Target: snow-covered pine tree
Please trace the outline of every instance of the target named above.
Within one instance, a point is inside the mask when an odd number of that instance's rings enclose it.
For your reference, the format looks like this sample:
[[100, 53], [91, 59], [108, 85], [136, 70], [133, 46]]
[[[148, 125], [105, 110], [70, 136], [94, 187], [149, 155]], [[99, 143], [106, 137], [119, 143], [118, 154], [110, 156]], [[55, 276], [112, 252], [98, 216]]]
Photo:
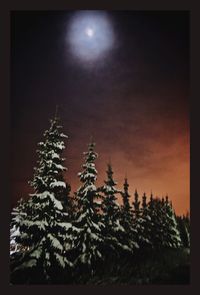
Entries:
[[104, 193], [102, 204], [103, 219], [105, 227], [103, 232], [105, 239], [105, 251], [106, 253], [114, 250], [115, 254], [119, 254], [121, 250], [122, 251], [126, 251], [131, 252], [132, 250], [130, 246], [127, 242], [125, 238], [126, 234], [125, 230], [121, 223], [120, 212], [120, 207], [117, 201], [116, 193], [122, 193], [115, 188], [116, 184], [117, 184], [113, 178], [113, 172], [111, 164], [109, 162], [107, 172], [106, 170], [107, 176], [107, 180], [103, 182], [106, 184], [100, 189]]
[[122, 195], [123, 203], [121, 207], [121, 223], [123, 227], [125, 230], [125, 235], [126, 243], [132, 250], [134, 253], [134, 250], [139, 248], [139, 247], [136, 241], [137, 239], [138, 234], [136, 229], [134, 228], [133, 215], [132, 216], [130, 201], [129, 202], [130, 197], [128, 189], [129, 185], [128, 183], [127, 176], [124, 181], [124, 186], [123, 184], [124, 190], [121, 194]]
[[35, 167], [34, 170], [35, 171], [33, 180], [29, 182], [31, 186], [35, 189], [35, 192], [43, 192], [50, 189], [54, 194], [57, 200], [61, 201], [64, 208], [66, 208], [68, 204], [68, 198], [71, 188], [69, 184], [65, 182], [63, 173], [68, 169], [63, 166], [65, 159], [61, 155], [65, 148], [64, 138], [65, 139], [69, 137], [61, 131], [62, 127], [59, 122], [60, 120], [56, 113], [54, 120], [50, 120], [51, 124], [49, 130], [44, 131], [44, 141], [38, 143], [39, 148], [37, 152], [39, 160], [38, 161], [38, 167]]
[[163, 242], [163, 246], [165, 246], [171, 248], [177, 248], [181, 247], [181, 242], [180, 231], [179, 231], [177, 222], [174, 210], [172, 206], [172, 203], [168, 201], [168, 196], [166, 196], [165, 202], [163, 198], [162, 204], [164, 216], [164, 223]]
[[27, 214], [31, 214], [30, 209], [28, 205], [28, 201], [26, 201], [22, 198], [17, 202], [17, 206], [13, 208], [12, 212], [11, 213], [10, 234], [10, 255], [13, 260], [16, 253], [18, 253], [20, 254], [22, 251], [22, 253], [27, 250], [27, 247], [25, 242], [24, 240], [23, 247], [19, 242], [21, 238], [20, 237], [22, 233], [20, 233], [20, 227], [22, 222], [27, 216]]
[[182, 246], [186, 248], [190, 248], [190, 218], [188, 213], [185, 215], [181, 216], [177, 216], [177, 221], [179, 228], [182, 244]]
[[147, 198], [145, 192], [142, 197], [142, 206], [143, 212], [147, 207]]
[[143, 249], [147, 247], [151, 246], [151, 237], [150, 232], [151, 224], [151, 220], [149, 212], [149, 209], [147, 205], [147, 198], [145, 193], [143, 194], [142, 199], [142, 206], [140, 207], [139, 195], [137, 191], [138, 190], [135, 190], [133, 206], [134, 206], [133, 215], [133, 220], [134, 228], [136, 229], [137, 233], [137, 238], [136, 240], [140, 248]]
[[164, 247], [169, 248], [177, 248], [181, 246], [181, 242], [179, 230], [178, 229], [174, 211], [171, 202], [170, 203], [167, 196], [166, 200], [158, 198], [159, 197], [155, 198], [154, 199], [152, 195], [149, 204], [149, 214], [151, 219], [150, 226], [150, 234], [153, 248], [159, 249]]
[[76, 193], [77, 208], [76, 217], [74, 224], [79, 230], [77, 233], [75, 240], [75, 245], [74, 249], [76, 253], [76, 257], [75, 262], [78, 270], [84, 270], [92, 275], [94, 274], [95, 266], [98, 262], [102, 260], [103, 258], [102, 248], [104, 240], [102, 233], [103, 223], [100, 222], [97, 215], [96, 206], [94, 201], [98, 196], [97, 189], [95, 185], [97, 178], [97, 171], [95, 167], [95, 161], [98, 156], [98, 154], [94, 151], [95, 143], [91, 142], [88, 146], [88, 151], [84, 153], [85, 159], [85, 163], [82, 165], [83, 171], [79, 172], [78, 175], [82, 184]]
[[122, 209], [124, 213], [127, 218], [125, 219], [130, 220], [132, 218], [131, 211], [131, 207], [129, 199], [130, 199], [129, 191], [128, 190], [129, 186], [127, 177], [125, 177], [123, 186], [124, 190], [122, 193], [122, 197], [123, 201]]
[[151, 222], [150, 211], [147, 202], [147, 197], [145, 193], [144, 193], [142, 197], [142, 205], [140, 217], [141, 223], [140, 221], [141, 229], [141, 234], [139, 239], [139, 243], [141, 248], [152, 247], [151, 236]]
[[165, 219], [164, 221], [165, 214], [163, 210], [162, 203], [160, 199], [158, 197], [154, 198], [152, 193], [151, 192], [150, 200], [148, 204], [148, 208], [150, 219], [149, 226], [151, 241], [150, 239], [151, 245], [154, 249], [158, 249], [163, 247], [164, 245], [164, 229]]
[[163, 226], [164, 222], [163, 219], [163, 215], [161, 203], [160, 199], [158, 197], [154, 198], [152, 192], [150, 196], [150, 200], [147, 204], [146, 211], [147, 209], [148, 215], [148, 220], [147, 219], [148, 224], [148, 228], [146, 228], [147, 232], [147, 237], [149, 237], [149, 244], [152, 248], [157, 249], [161, 248], [163, 245]]
[[28, 281], [34, 283], [43, 282], [50, 279], [51, 282], [56, 279], [56, 274], [68, 267], [72, 267], [72, 263], [66, 255], [66, 251], [71, 248], [73, 241], [72, 233], [74, 229], [68, 219], [68, 214], [63, 209], [65, 194], [67, 190], [64, 180], [63, 173], [66, 169], [62, 166], [64, 159], [60, 156], [65, 148], [64, 139], [67, 137], [60, 130], [61, 128], [57, 115], [51, 122], [49, 130], [45, 131], [44, 136], [44, 141], [39, 143], [39, 149], [37, 152], [39, 157], [38, 166], [35, 170], [33, 181], [29, 183], [33, 186], [35, 192], [30, 195], [27, 211], [31, 212], [19, 221], [19, 232], [22, 234], [17, 238], [20, 245], [28, 247], [28, 251], [24, 252], [23, 258], [18, 261], [18, 266], [14, 268], [12, 274], [13, 280], [17, 272], [22, 271], [26, 274], [29, 274]]
[[134, 195], [133, 207], [134, 209], [133, 208], [134, 217], [135, 219], [139, 218], [140, 214], [140, 205], [139, 196], [136, 188]]
[[183, 221], [185, 226], [186, 232], [186, 239], [185, 244], [184, 243], [183, 241], [184, 246], [185, 245], [185, 247], [189, 248], [190, 246], [190, 219], [189, 212], [187, 212], [186, 215], [183, 215]]
[[184, 216], [176, 216], [177, 223], [180, 234], [182, 245], [182, 247], [188, 248], [190, 247], [190, 243], [189, 234], [187, 227], [185, 223]]

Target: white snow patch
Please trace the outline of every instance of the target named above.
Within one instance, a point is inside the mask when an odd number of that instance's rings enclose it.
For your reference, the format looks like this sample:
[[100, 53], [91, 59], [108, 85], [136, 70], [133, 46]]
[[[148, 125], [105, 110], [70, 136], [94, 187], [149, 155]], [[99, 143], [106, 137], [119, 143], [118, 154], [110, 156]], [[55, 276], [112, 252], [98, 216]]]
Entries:
[[102, 204], [102, 200], [94, 200], [94, 203], [98, 205], [101, 205]]
[[59, 135], [63, 138], [68, 138], [68, 136], [63, 133], [62, 133]]
[[64, 223], [59, 223], [60, 226], [65, 228], [67, 230], [70, 228], [72, 228], [72, 224], [70, 223], [66, 223], [68, 222]]
[[115, 231], [120, 231], [125, 232], [124, 228], [120, 225], [119, 220], [117, 220], [115, 224], [116, 226], [114, 228]]
[[66, 188], [66, 186], [65, 182], [61, 181], [55, 181], [51, 183], [50, 186], [52, 188], [57, 187], [61, 187]]
[[33, 253], [32, 252], [30, 256], [36, 258], [37, 259], [41, 256], [42, 250], [43, 249], [40, 248], [36, 249]]
[[55, 253], [55, 256], [57, 260], [61, 266], [61, 267], [65, 268], [65, 264], [64, 257], [63, 257], [57, 253]]
[[56, 164], [54, 163], [55, 168], [61, 170], [66, 170], [66, 168], [60, 164]]
[[59, 159], [60, 158], [59, 154], [53, 151], [51, 154], [53, 160], [54, 159]]
[[48, 233], [47, 238], [48, 236], [51, 241], [53, 247], [58, 249], [62, 251], [63, 250], [63, 246], [61, 244], [58, 239], [57, 239], [53, 236], [50, 234], [49, 235]]
[[88, 194], [86, 193], [93, 191], [91, 192], [96, 191], [96, 186], [92, 184], [90, 185], [89, 185], [85, 188], [83, 189], [83, 193], [86, 194]]
[[56, 144], [52, 145], [58, 149], [63, 150], [65, 147], [64, 142], [59, 142], [61, 143], [54, 143]]

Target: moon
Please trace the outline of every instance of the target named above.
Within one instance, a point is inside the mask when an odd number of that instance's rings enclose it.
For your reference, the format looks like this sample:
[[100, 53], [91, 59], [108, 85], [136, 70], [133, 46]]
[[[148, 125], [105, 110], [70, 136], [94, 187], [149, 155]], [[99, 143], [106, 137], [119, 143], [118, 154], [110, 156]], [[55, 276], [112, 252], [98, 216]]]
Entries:
[[94, 33], [93, 29], [89, 28], [87, 28], [86, 31], [87, 36], [91, 37], [95, 34]]
[[66, 40], [70, 50], [71, 55], [77, 59], [85, 63], [89, 62], [93, 62], [101, 58], [105, 57], [112, 48], [114, 44], [114, 33], [112, 25], [109, 16], [106, 12], [102, 11], [89, 11], [80, 11], [73, 14], [69, 22]]

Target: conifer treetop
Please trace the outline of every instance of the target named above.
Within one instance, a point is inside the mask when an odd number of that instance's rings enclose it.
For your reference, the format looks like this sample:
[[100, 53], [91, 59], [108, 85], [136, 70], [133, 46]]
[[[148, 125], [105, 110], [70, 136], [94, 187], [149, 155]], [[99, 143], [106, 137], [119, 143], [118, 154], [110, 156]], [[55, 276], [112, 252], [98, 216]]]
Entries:
[[130, 197], [128, 189], [129, 187], [127, 176], [124, 181], [124, 192], [122, 194], [123, 202], [123, 206], [125, 211], [129, 212], [131, 207], [129, 201]]
[[67, 170], [67, 168], [63, 166], [65, 159], [60, 156], [65, 148], [64, 139], [69, 137], [62, 132], [61, 131], [62, 127], [59, 123], [60, 120], [56, 114], [55, 117], [50, 120], [50, 128], [44, 132], [44, 140], [38, 143], [39, 148], [37, 152], [39, 160], [37, 162], [38, 166], [34, 168], [35, 173], [34, 174], [33, 180], [29, 182], [31, 186], [35, 189], [36, 192], [41, 193], [45, 191], [53, 191], [58, 190], [59, 187], [65, 189], [66, 189], [66, 184], [64, 180], [63, 172]]
[[69, 247], [73, 247], [73, 243], [72, 232], [77, 229], [68, 221], [68, 215], [63, 208], [63, 200], [66, 196], [66, 182], [65, 184], [63, 173], [66, 169], [63, 165], [64, 159], [60, 156], [65, 147], [63, 139], [68, 137], [59, 130], [63, 127], [59, 123], [57, 114], [50, 122], [50, 128], [44, 132], [44, 141], [39, 143], [38, 158], [39, 156], [38, 166], [35, 170], [34, 176], [31, 185], [34, 189], [34, 193], [30, 194], [30, 197], [24, 208], [25, 214], [23, 218], [13, 219], [15, 228], [21, 233], [16, 239], [17, 242], [24, 247], [28, 247], [28, 250], [25, 252], [20, 265], [15, 270], [37, 267], [38, 263], [42, 263], [45, 277], [48, 278], [51, 267], [60, 267], [58, 268], [72, 267], [73, 263], [66, 256], [66, 252]]
[[76, 265], [82, 264], [86, 266], [92, 273], [93, 269], [93, 263], [97, 260], [102, 259], [103, 256], [101, 252], [101, 248], [103, 240], [102, 231], [103, 224], [99, 221], [97, 216], [96, 207], [94, 203], [94, 199], [98, 196], [97, 191], [95, 184], [97, 177], [97, 171], [95, 167], [95, 160], [98, 156], [96, 152], [94, 152], [95, 143], [91, 142], [88, 146], [88, 151], [84, 153], [85, 159], [85, 163], [81, 166], [84, 168], [82, 172], [78, 173], [79, 178], [82, 183], [81, 187], [77, 190], [76, 194], [76, 198], [78, 205], [78, 209], [76, 214], [76, 218], [74, 222], [75, 226], [80, 229], [75, 237], [76, 245], [76, 250], [78, 251], [78, 255], [75, 261]]
[[123, 184], [124, 188], [124, 192], [128, 195], [129, 195], [128, 190], [129, 186], [127, 177], [125, 177], [124, 182], [124, 186]]
[[139, 195], [137, 191], [137, 190], [136, 188], [134, 195], [134, 199], [133, 204], [135, 211], [139, 211], [140, 203], [139, 199]]
[[145, 193], [144, 192], [142, 199], [142, 206], [144, 210], [147, 206], [147, 201], [146, 203], [147, 198]]
[[85, 162], [82, 166], [84, 170], [83, 171], [78, 173], [79, 179], [80, 177], [81, 182], [86, 182], [92, 184], [96, 181], [97, 177], [97, 170], [96, 170], [94, 162], [98, 156], [99, 155], [95, 152], [94, 151], [95, 144], [94, 142], [90, 142], [88, 146], [88, 151], [83, 153], [85, 158]]

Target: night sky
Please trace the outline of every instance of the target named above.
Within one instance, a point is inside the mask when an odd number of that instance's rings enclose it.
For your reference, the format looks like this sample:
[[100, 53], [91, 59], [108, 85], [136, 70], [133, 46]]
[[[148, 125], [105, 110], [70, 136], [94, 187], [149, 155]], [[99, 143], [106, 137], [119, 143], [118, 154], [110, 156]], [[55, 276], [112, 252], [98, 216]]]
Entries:
[[83, 162], [83, 156], [92, 135], [96, 144], [96, 151], [99, 155], [96, 164], [99, 173], [97, 185], [101, 185], [106, 176], [106, 164], [111, 161], [114, 172], [114, 177], [118, 183], [118, 188], [121, 189], [126, 174], [128, 178], [131, 197], [137, 187], [140, 197], [145, 191], [149, 198], [151, 190], [155, 196], [164, 196], [168, 194], [178, 214], [186, 213], [189, 209], [189, 53], [189, 12], [145, 12], [117, 11], [103, 12], [108, 20], [114, 37], [112, 47], [96, 60], [81, 61], [73, 54], [68, 41], [68, 33], [75, 11], [43, 12], [12, 12], [11, 17], [11, 141], [11, 159], [12, 207], [20, 197], [27, 198], [31, 190], [28, 181], [32, 179], [34, 166], [37, 160], [36, 149], [44, 131], [49, 127], [49, 119], [54, 116], [56, 105], [59, 105], [59, 111], [64, 132], [70, 137], [67, 141], [65, 154], [67, 171], [65, 177], [74, 191], [81, 185], [77, 176]]

